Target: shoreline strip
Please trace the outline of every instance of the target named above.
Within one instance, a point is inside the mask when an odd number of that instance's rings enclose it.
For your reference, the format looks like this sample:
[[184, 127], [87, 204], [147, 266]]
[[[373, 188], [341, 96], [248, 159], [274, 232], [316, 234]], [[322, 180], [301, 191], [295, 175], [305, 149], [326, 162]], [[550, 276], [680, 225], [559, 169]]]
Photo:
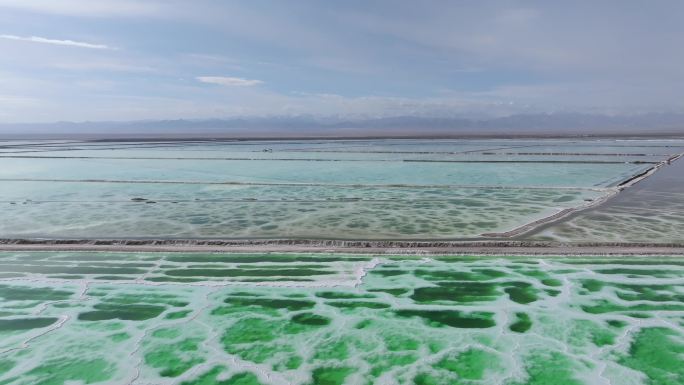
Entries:
[[492, 241], [370, 241], [262, 239], [240, 240], [194, 239], [41, 239], [0, 239], [0, 252], [53, 251], [148, 252], [197, 252], [220, 253], [338, 253], [404, 255], [534, 255], [559, 256], [582, 255], [636, 255], [684, 256], [684, 242], [674, 243], [639, 243], [617, 242], [567, 243], [544, 241], [514, 241], [510, 240]]

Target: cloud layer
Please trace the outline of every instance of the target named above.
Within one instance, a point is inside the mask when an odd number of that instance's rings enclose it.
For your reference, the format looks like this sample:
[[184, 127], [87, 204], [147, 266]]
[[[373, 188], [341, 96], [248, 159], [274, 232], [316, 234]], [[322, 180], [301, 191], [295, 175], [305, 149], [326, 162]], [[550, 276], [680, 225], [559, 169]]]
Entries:
[[654, 112], [684, 112], [684, 22], [684, 1], [662, 0], [646, 4], [640, 0], [573, 1], [565, 2], [501, 0], [453, 1], [370, 0], [361, 2], [318, 2], [309, 0], [240, 2], [161, 0], [138, 1], [130, 0], [0, 0], [0, 89], [5, 99], [22, 102], [0, 103], [0, 123], [29, 121], [224, 118], [239, 116], [309, 115], [339, 118], [413, 115], [432, 117], [493, 117], [524, 113], [576, 112], [621, 115]]
[[203, 83], [215, 84], [223, 86], [236, 87], [254, 86], [264, 83], [259, 80], [239, 78], [237, 77], [213, 76], [200, 76], [196, 79]]
[[29, 36], [25, 37], [13, 35], [0, 35], [0, 38], [9, 40], [13, 40], [30, 42], [48, 44], [76, 47], [94, 49], [112, 49], [106, 45], [89, 43], [70, 40], [63, 40], [44, 38], [45, 37]]

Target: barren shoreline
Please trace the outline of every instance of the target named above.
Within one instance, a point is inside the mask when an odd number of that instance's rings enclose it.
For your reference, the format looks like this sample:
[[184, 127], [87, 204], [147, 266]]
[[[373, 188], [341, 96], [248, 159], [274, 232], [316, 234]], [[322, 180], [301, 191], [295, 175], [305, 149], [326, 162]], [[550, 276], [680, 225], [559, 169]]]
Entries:
[[655, 243], [569, 243], [526, 241], [349, 241], [327, 240], [139, 240], [34, 240], [2, 239], [0, 243], [0, 251], [74, 251], [115, 252], [199, 252], [217, 253], [222, 252], [247, 253], [268, 253], [281, 252], [304, 253], [353, 253], [376, 254], [428, 255], [557, 255], [561, 256], [584, 255], [639, 255], [684, 256], [684, 243], [659, 244]]

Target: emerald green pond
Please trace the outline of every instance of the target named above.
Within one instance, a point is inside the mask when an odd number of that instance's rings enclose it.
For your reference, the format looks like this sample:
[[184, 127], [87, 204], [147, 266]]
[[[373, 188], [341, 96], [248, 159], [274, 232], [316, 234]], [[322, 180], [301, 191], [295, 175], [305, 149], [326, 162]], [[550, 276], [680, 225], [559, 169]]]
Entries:
[[382, 255], [296, 254], [105, 253], [71, 252], [0, 252], [0, 384], [8, 384], [352, 384], [633, 384], [674, 385], [684, 383], [684, 259], [672, 257], [422, 257]]

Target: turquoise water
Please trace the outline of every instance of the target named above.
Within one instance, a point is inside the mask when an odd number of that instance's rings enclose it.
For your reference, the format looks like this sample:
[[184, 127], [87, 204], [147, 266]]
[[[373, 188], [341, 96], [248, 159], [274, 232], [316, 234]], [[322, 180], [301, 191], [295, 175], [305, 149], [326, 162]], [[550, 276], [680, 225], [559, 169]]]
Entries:
[[[5, 182], [0, 187], [6, 200], [0, 204], [5, 206], [0, 231], [6, 237], [120, 237], [124, 238], [151, 237], [191, 238], [196, 237], [272, 237], [381, 239], [386, 238], [420, 239], [429, 238], [476, 237], [482, 233], [509, 230], [522, 222], [534, 220], [554, 213], [558, 209], [577, 206], [605, 195], [602, 191], [570, 189], [557, 190], [537, 189], [389, 188], [309, 186], [237, 186], [85, 183]], [[44, 186], [51, 186], [50, 191], [43, 190]]]
[[158, 181], [208, 182], [277, 183], [293, 184], [380, 185], [402, 184], [423, 186], [446, 185], [581, 187], [607, 187], [647, 168], [645, 165], [624, 164], [529, 164], [417, 162], [390, 162], [348, 161], [326, 162], [269, 160], [189, 160], [175, 161], [154, 159], [150, 160], [126, 159], [7, 159], [2, 159], [3, 167], [0, 171], [0, 179], [43, 179], [90, 180]]
[[392, 239], [462, 239], [481, 238], [491, 233], [503, 233], [567, 209], [583, 207], [614, 193], [616, 185], [684, 149], [683, 141], [533, 140], [362, 140], [334, 141], [301, 141], [87, 142], [6, 142], [0, 145], [0, 203], [3, 209], [0, 237], [139, 238], [281, 238]]

